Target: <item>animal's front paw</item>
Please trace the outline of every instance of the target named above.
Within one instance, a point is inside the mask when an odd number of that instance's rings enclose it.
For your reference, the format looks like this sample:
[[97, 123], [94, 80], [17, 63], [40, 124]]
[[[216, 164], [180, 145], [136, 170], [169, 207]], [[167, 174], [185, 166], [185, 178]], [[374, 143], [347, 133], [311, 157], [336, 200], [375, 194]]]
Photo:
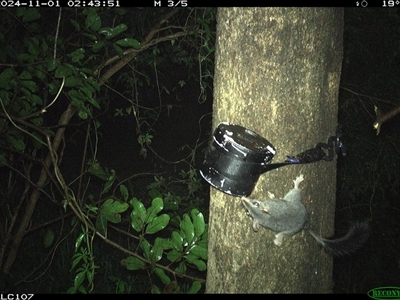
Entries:
[[274, 243], [275, 245], [280, 247], [282, 245], [283, 241], [283, 235], [279, 233], [275, 235]]
[[301, 175], [297, 176], [295, 180], [293, 180], [294, 184], [294, 188], [298, 188], [299, 184], [304, 180], [304, 177], [302, 173]]

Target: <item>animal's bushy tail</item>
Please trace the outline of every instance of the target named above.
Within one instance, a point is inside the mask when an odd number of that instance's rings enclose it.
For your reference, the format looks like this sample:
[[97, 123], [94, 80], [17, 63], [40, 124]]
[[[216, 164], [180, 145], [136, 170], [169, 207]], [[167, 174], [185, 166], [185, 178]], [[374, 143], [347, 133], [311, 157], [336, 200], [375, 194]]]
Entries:
[[326, 251], [334, 256], [339, 256], [351, 254], [357, 251], [364, 243], [368, 239], [369, 233], [369, 228], [368, 223], [356, 223], [352, 225], [346, 235], [340, 238], [336, 239], [330, 239], [324, 238], [320, 236], [308, 229], [308, 230], [315, 239]]

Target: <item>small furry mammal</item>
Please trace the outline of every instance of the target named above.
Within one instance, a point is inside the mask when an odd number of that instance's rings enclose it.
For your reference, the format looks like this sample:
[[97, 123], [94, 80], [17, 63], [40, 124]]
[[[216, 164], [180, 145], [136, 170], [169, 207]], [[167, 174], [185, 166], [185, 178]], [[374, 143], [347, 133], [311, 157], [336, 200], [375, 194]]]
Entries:
[[283, 238], [291, 236], [304, 229], [308, 230], [318, 243], [329, 253], [335, 256], [350, 254], [358, 250], [367, 239], [369, 234], [368, 223], [357, 223], [352, 226], [346, 235], [340, 238], [332, 240], [321, 237], [316, 234], [307, 228], [308, 216], [307, 210], [301, 200], [301, 191], [298, 186], [304, 179], [303, 175], [299, 175], [294, 181], [294, 188], [287, 193], [283, 199], [271, 199], [262, 201], [252, 199], [245, 197], [241, 198], [243, 205], [253, 219], [253, 230], [258, 231], [260, 225], [277, 233], [274, 240], [274, 244], [278, 246], [282, 246]]

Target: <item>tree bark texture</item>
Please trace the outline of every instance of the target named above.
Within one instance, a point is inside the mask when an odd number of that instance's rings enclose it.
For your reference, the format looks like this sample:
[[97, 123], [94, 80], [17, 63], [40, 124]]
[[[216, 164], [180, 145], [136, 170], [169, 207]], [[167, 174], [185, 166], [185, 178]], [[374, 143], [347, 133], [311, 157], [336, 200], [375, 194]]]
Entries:
[[[325, 142], [336, 131], [338, 95], [342, 57], [343, 10], [336, 8], [219, 8], [217, 18], [217, 33], [214, 86], [213, 129], [221, 122], [234, 123], [251, 129], [270, 141], [278, 151], [272, 162], [283, 162], [285, 158], [311, 148], [319, 142]], [[274, 233], [262, 227], [257, 233], [250, 228], [252, 221], [243, 208], [239, 197], [229, 196], [211, 187], [208, 258], [206, 293], [323, 293], [332, 291], [332, 258], [323, 251], [306, 230], [284, 240], [282, 247], [273, 245]], [[281, 199], [293, 186], [293, 180], [300, 174], [304, 174], [305, 180], [300, 184], [303, 202], [309, 212], [310, 228], [320, 235], [331, 236], [333, 231], [336, 185], [336, 162], [321, 161], [316, 163], [283, 167], [262, 174], [250, 198], [266, 199], [268, 190]]]

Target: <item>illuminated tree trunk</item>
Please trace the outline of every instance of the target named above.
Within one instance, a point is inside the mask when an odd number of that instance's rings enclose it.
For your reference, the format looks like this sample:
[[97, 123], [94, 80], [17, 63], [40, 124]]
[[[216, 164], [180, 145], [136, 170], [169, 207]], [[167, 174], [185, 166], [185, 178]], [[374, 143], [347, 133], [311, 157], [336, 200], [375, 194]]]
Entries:
[[[217, 19], [217, 36], [214, 87], [214, 108], [213, 129], [221, 122], [234, 123], [251, 129], [270, 141], [277, 150], [273, 162], [285, 161], [286, 156], [294, 155], [312, 147], [336, 133], [338, 93], [342, 59], [343, 10], [336, 8], [219, 8]], [[228, 195], [212, 188], [211, 193], [209, 232], [208, 267], [206, 293], [324, 293], [332, 291], [332, 258], [322, 250], [308, 232], [303, 231], [285, 240], [282, 246], [278, 247], [273, 244], [274, 233], [262, 227], [258, 232], [253, 232], [250, 217], [246, 214], [239, 198]], [[301, 184], [303, 202], [309, 211], [310, 228], [320, 235], [329, 236], [333, 233], [336, 184], [336, 162], [321, 161], [313, 164], [288, 166], [264, 173], [260, 178], [250, 198], [266, 199], [268, 190], [281, 199], [293, 186], [293, 179], [303, 173], [305, 179]]]

